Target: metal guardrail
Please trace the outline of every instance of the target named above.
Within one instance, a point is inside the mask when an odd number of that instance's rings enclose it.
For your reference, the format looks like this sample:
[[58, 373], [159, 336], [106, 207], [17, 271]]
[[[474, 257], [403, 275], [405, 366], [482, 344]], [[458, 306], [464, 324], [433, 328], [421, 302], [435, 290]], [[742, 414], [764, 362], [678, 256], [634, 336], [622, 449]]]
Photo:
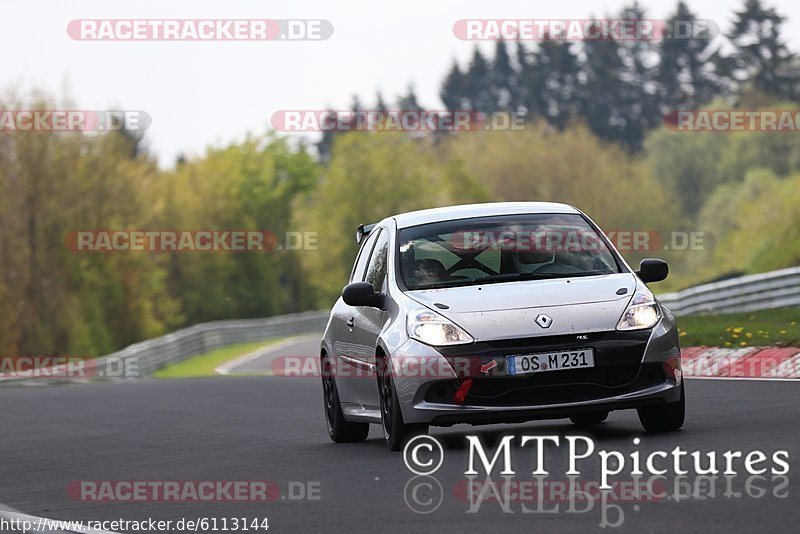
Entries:
[[[233, 344], [254, 342], [276, 338], [305, 334], [322, 333], [329, 317], [329, 311], [313, 311], [263, 319], [227, 320], [197, 324], [160, 337], [136, 343], [111, 354], [92, 360], [91, 369], [132, 369], [132, 374], [122, 373], [118, 378], [135, 378], [148, 376], [159, 369], [214, 349]], [[44, 381], [40, 378], [13, 378], [0, 376], [0, 384], [25, 382]]]
[[216, 321], [194, 325], [161, 337], [137, 343], [104, 357], [123, 361], [129, 358], [136, 358], [138, 362], [138, 371], [141, 376], [147, 376], [159, 369], [186, 359], [227, 345], [252, 342], [295, 335], [322, 332], [329, 316], [329, 312], [315, 311], [261, 319]]
[[800, 305], [800, 266], [765, 273], [755, 274], [697, 286], [673, 293], [658, 295], [658, 299], [677, 316], [707, 312], [720, 312], [724, 313], [753, 311]]

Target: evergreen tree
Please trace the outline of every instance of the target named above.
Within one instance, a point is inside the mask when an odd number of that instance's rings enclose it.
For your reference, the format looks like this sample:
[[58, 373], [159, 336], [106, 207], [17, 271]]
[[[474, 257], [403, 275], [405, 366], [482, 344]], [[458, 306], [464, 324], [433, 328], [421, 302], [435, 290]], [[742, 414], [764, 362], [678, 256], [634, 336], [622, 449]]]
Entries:
[[[335, 137], [336, 133], [329, 130], [324, 130], [320, 139], [315, 145], [317, 150], [319, 162], [326, 163], [330, 160], [334, 137]], [[334, 111], [328, 109], [325, 113], [329, 116], [335, 115]]]
[[621, 96], [627, 92], [623, 87], [622, 73], [624, 69], [617, 40], [589, 41], [584, 43], [581, 52], [581, 66], [582, 82], [580, 100], [580, 114], [595, 134], [606, 140], [621, 141], [625, 139], [625, 123], [620, 111]]
[[733, 54], [722, 63], [723, 68], [738, 82], [748, 89], [753, 89], [781, 99], [798, 99], [798, 74], [795, 63], [796, 57], [788, 48], [781, 34], [781, 26], [785, 20], [775, 9], [764, 6], [760, 0], [746, 0], [743, 10], [735, 13], [736, 17], [733, 27], [728, 36], [735, 49]]
[[[725, 93], [728, 87], [725, 79], [714, 68], [719, 61], [719, 48], [711, 44], [712, 37], [706, 28], [689, 38], [682, 35], [668, 35], [659, 43], [658, 52], [660, 60], [657, 70], [656, 78], [659, 93], [658, 97], [662, 114], [679, 109], [696, 109]], [[698, 28], [696, 16], [683, 1], [679, 1], [675, 13], [667, 20], [667, 28], [674, 30], [681, 25], [689, 29]]]
[[388, 107], [386, 105], [381, 92], [379, 90], [376, 94], [376, 99], [375, 110], [380, 112], [380, 113], [384, 114], [388, 111]]
[[[620, 124], [623, 125], [623, 142], [633, 149], [640, 148], [646, 130], [658, 125], [662, 116], [658, 103], [658, 89], [656, 78], [657, 49], [653, 39], [620, 39], [619, 44], [619, 52], [622, 66], [619, 86], [621, 91], [618, 95]], [[646, 21], [645, 12], [637, 1], [621, 10], [619, 18], [626, 21]]]
[[516, 46], [516, 57], [517, 85], [514, 98], [511, 104], [511, 109], [515, 112], [526, 113], [528, 118], [532, 118], [531, 111], [527, 109], [528, 95], [528, 88], [534, 84], [534, 75], [530, 59], [530, 53], [522, 41], [517, 41]]
[[491, 111], [516, 111], [513, 106], [518, 99], [518, 73], [513, 67], [506, 43], [502, 40], [498, 40], [496, 45], [494, 58], [491, 64], [490, 77], [490, 91], [492, 95], [494, 107]]
[[398, 98], [397, 103], [397, 107], [402, 111], [422, 111], [425, 109], [419, 104], [413, 85], [409, 85], [407, 91], [405, 95]]
[[469, 110], [480, 112], [489, 112], [496, 108], [491, 88], [490, 75], [490, 66], [488, 61], [484, 57], [476, 45], [470, 65], [465, 77], [465, 93], [467, 100]]
[[442, 85], [440, 92], [440, 97], [446, 109], [450, 111], [454, 111], [464, 109], [466, 97], [465, 75], [461, 70], [455, 58], [453, 64]]
[[572, 43], [545, 39], [539, 45], [532, 55], [532, 60], [527, 69], [526, 82], [526, 107], [531, 117], [544, 116], [550, 124], [562, 129], [578, 112], [579, 67], [577, 57], [572, 51]]

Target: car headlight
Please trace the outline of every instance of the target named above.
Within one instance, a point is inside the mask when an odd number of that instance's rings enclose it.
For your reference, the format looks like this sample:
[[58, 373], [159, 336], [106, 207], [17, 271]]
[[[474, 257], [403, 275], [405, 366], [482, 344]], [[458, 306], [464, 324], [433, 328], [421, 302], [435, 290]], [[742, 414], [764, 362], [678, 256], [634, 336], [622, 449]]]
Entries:
[[639, 290], [634, 295], [618, 323], [617, 330], [625, 331], [651, 328], [657, 323], [660, 318], [660, 313], [658, 305], [653, 295], [649, 291]]
[[410, 312], [407, 317], [407, 330], [410, 337], [426, 344], [435, 346], [452, 345], [470, 343], [474, 341], [472, 337], [461, 328], [441, 315], [426, 309], [424, 310], [414, 310]]

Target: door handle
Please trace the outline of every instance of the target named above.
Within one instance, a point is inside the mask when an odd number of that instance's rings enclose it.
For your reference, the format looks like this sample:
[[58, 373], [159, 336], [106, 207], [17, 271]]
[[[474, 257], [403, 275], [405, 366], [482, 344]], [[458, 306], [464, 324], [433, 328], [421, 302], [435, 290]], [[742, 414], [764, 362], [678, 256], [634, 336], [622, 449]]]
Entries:
[[354, 317], [351, 317], [350, 319], [346, 321], [346, 323], [349, 328], [353, 328], [354, 326]]

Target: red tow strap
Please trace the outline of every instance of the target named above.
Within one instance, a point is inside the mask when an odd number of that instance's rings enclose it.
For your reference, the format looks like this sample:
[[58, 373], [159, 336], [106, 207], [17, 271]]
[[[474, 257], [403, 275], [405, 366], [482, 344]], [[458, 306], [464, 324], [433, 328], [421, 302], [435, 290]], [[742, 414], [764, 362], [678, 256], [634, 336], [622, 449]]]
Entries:
[[463, 404], [468, 393], [473, 383], [473, 379], [468, 377], [462, 384], [454, 395], [454, 399], [457, 404]]

